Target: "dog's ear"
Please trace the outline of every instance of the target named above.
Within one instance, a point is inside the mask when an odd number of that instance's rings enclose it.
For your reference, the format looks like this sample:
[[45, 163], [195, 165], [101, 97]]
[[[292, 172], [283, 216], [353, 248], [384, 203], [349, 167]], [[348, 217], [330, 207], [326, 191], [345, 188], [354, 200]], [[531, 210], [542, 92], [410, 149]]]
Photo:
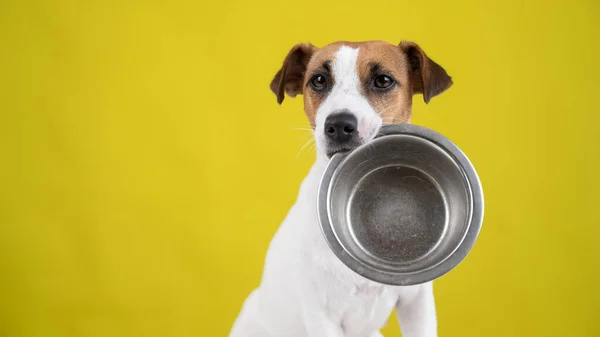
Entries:
[[449, 88], [453, 83], [452, 79], [442, 67], [429, 58], [421, 48], [414, 42], [402, 41], [399, 46], [402, 51], [406, 54], [409, 62], [410, 78], [413, 88], [413, 94], [422, 93], [425, 103], [429, 102], [431, 98], [440, 94]]
[[310, 44], [298, 44], [291, 49], [285, 59], [282, 67], [277, 73], [270, 84], [270, 88], [277, 97], [277, 101], [280, 105], [283, 101], [286, 93], [290, 98], [302, 93], [303, 83], [307, 65], [314, 52], [317, 48]]

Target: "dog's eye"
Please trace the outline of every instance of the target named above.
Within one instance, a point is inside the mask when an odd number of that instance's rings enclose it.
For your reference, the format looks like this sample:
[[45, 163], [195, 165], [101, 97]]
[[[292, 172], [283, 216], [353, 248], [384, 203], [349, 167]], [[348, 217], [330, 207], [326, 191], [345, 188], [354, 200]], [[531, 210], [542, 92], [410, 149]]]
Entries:
[[318, 91], [323, 90], [326, 88], [327, 84], [327, 80], [325, 76], [323, 75], [318, 74], [314, 76], [313, 76], [309, 82], [312, 87], [316, 90]]
[[387, 89], [394, 85], [395, 81], [390, 77], [386, 75], [378, 75], [374, 80], [374, 84], [375, 88], [380, 89]]

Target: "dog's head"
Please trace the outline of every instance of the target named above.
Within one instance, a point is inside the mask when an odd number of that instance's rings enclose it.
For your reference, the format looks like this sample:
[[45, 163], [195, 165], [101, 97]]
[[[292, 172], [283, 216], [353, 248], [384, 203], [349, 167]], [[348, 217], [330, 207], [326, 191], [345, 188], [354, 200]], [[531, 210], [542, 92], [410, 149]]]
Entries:
[[340, 151], [352, 149], [373, 139], [383, 124], [410, 122], [412, 110], [412, 95], [422, 93], [425, 102], [449, 88], [452, 84], [452, 79], [442, 67], [429, 58], [419, 46], [411, 42], [403, 42], [397, 45], [380, 41], [359, 42], [338, 42], [319, 48], [309, 44], [298, 44], [291, 49], [271, 83], [271, 89], [277, 97], [278, 104], [282, 103], [286, 93], [290, 98], [302, 93], [304, 97], [304, 109], [314, 133], [318, 151], [329, 156]]

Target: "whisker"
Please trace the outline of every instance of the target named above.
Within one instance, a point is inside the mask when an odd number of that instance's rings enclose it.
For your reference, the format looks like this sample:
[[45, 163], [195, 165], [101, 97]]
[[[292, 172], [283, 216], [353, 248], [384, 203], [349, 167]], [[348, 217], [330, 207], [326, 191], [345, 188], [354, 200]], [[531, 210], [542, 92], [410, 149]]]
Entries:
[[282, 128], [281, 132], [284, 133], [290, 132], [293, 131], [308, 132], [312, 134], [314, 133], [314, 130], [310, 127], [306, 125], [290, 125], [292, 126], [284, 127]]
[[305, 150], [311, 145], [315, 142], [314, 137], [311, 137], [304, 143], [296, 155], [295, 159], [296, 158], [297, 159], [304, 150]]

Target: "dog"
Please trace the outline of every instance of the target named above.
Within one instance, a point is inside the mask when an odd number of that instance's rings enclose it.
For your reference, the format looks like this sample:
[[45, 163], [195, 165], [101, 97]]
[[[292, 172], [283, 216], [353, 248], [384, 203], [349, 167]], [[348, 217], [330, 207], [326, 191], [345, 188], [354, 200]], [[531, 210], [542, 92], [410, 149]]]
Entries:
[[297, 199], [274, 236], [269, 246], [260, 285], [248, 295], [230, 331], [230, 337], [378, 337], [395, 307], [403, 337], [437, 337], [437, 320], [432, 282], [411, 286], [393, 286], [376, 283], [353, 272], [337, 258], [328, 246], [320, 230], [317, 212], [317, 193], [320, 180], [330, 157], [337, 152], [351, 150], [374, 139], [382, 125], [392, 123], [411, 123], [413, 94], [421, 94], [426, 103], [449, 88], [453, 83], [452, 78], [414, 42], [403, 41], [397, 45], [381, 41], [349, 42], [341, 41], [319, 48], [309, 43], [298, 44], [290, 50], [270, 86], [280, 105], [286, 96], [293, 97], [303, 94], [305, 112], [316, 141], [316, 160], [300, 187]]

